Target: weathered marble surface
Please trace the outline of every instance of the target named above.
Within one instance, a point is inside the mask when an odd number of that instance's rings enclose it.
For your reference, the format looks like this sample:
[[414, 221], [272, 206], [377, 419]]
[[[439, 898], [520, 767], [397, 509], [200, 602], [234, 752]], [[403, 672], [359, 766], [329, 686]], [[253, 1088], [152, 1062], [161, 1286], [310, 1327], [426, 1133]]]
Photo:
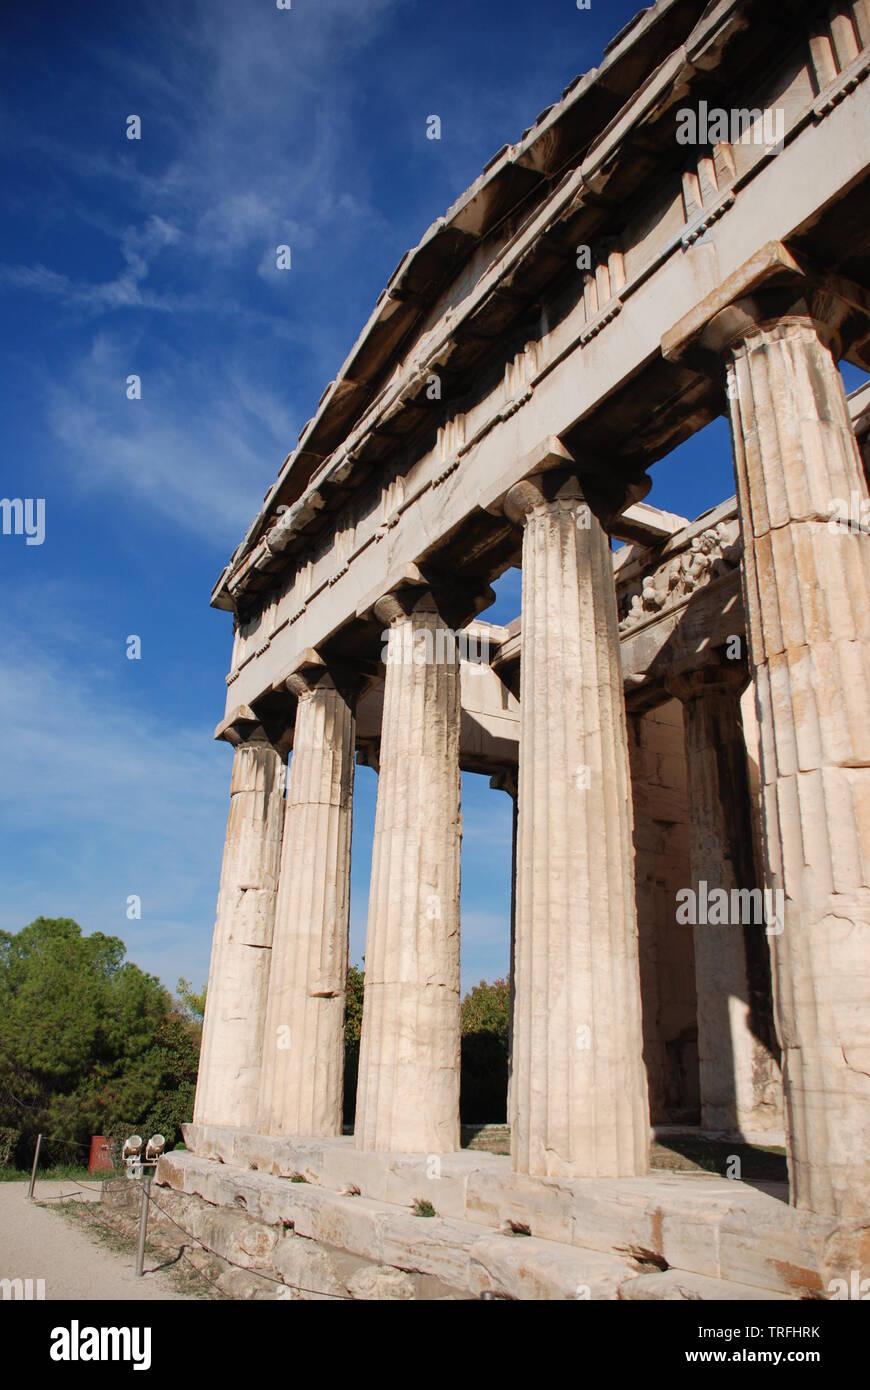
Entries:
[[258, 741], [240, 741], [234, 752], [230, 807], [217, 906], [194, 1116], [201, 1123], [255, 1124], [281, 850], [284, 809], [285, 766], [283, 758], [260, 734]]
[[538, 1175], [627, 1176], [645, 1171], [648, 1163], [648, 1104], [643, 1062], [637, 930], [634, 884], [630, 774], [611, 555], [607, 535], [590, 511], [575, 477], [549, 473], [517, 486], [507, 497], [508, 514], [523, 525], [523, 600], [520, 761], [516, 871], [515, 994], [511, 1092], [512, 1164], [517, 1171]]
[[[350, 1139], [282, 1140], [236, 1130], [186, 1126], [186, 1139], [198, 1152], [172, 1153], [161, 1160], [157, 1180], [177, 1191], [196, 1194], [221, 1207], [240, 1207], [269, 1226], [293, 1221], [295, 1232], [375, 1261], [422, 1270], [458, 1287], [499, 1287], [497, 1268], [511, 1268], [512, 1252], [552, 1251], [560, 1268], [560, 1251], [575, 1261], [566, 1268], [585, 1270], [593, 1298], [614, 1296], [617, 1286], [643, 1272], [626, 1252], [631, 1246], [660, 1254], [673, 1272], [722, 1282], [721, 1298], [729, 1285], [747, 1285], [746, 1297], [828, 1295], [830, 1279], [847, 1277], [852, 1268], [870, 1277], [870, 1246], [864, 1226], [801, 1212], [755, 1187], [711, 1175], [652, 1174], [630, 1179], [537, 1178], [512, 1172], [508, 1158], [465, 1151], [443, 1157], [439, 1178], [425, 1156], [359, 1152]], [[531, 1292], [522, 1270], [515, 1270], [521, 1297], [572, 1297], [554, 1276], [548, 1293]], [[409, 1208], [419, 1197], [432, 1202], [437, 1218], [415, 1218]], [[530, 1246], [511, 1232], [526, 1228], [536, 1245]], [[480, 1285], [480, 1269], [488, 1270], [492, 1283]], [[304, 1175], [306, 1182], [287, 1181], [292, 1174]]]
[[344, 1065], [344, 1021], [347, 971], [354, 738], [354, 718], [348, 705], [327, 675], [310, 688], [300, 680], [285, 810], [283, 846], [258, 1104], [259, 1126], [272, 1134], [337, 1134], [341, 1133]]
[[404, 604], [391, 599], [378, 606], [380, 615], [390, 624], [365, 961], [365, 989], [354, 1140], [359, 1149], [444, 1153], [459, 1147], [460, 979], [459, 914], [461, 828], [459, 750], [460, 714], [460, 666], [452, 640], [442, 641], [447, 627], [429, 596]]
[[837, 365], [835, 330], [813, 318], [805, 302], [774, 318], [764, 296], [739, 304], [713, 321], [706, 336], [726, 349], [734, 454], [744, 538], [745, 602], [760, 732], [766, 882], [785, 894], [785, 927], [773, 940], [776, 1020], [782, 1046], [790, 1172], [796, 1205], [818, 1212], [866, 1215], [870, 1180], [870, 648], [870, 533], [832, 529], [826, 522], [834, 498], [867, 497], [867, 483]]

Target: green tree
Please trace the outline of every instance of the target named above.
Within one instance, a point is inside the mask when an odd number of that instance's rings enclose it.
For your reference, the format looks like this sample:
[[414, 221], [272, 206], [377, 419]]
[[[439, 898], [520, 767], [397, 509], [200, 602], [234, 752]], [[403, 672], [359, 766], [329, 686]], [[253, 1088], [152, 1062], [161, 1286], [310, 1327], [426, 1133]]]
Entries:
[[492, 983], [482, 981], [468, 992], [461, 1003], [461, 1065], [460, 1116], [464, 1123], [501, 1123], [505, 1121], [508, 1068], [508, 1041], [510, 1010], [510, 990], [507, 980], [499, 979]]
[[466, 994], [461, 1004], [461, 1030], [463, 1035], [475, 1033], [492, 1033], [507, 1042], [510, 1016], [510, 984], [502, 978], [490, 983], [481, 981]]
[[207, 989], [207, 985], [204, 985], [202, 991], [198, 993], [194, 991], [192, 985], [185, 978], [180, 977], [176, 986], [176, 991], [183, 1009], [190, 1018], [201, 1025], [204, 1017]]
[[143, 1127], [148, 1134], [159, 1132], [166, 1136], [169, 1146], [181, 1138], [181, 1125], [192, 1117], [201, 1040], [201, 1028], [174, 1007], [169, 1015], [159, 1025], [151, 1052], [154, 1071], [155, 1086], [152, 1103]]
[[125, 1129], [145, 1127], [159, 1116], [168, 1141], [177, 1137], [180, 1123], [191, 1115], [198, 1054], [198, 1027], [183, 1015], [159, 980], [126, 961], [123, 941], [97, 932], [85, 937], [72, 919], [38, 919], [14, 935], [0, 931], [0, 1125], [20, 1131], [17, 1161], [27, 1161], [38, 1132], [50, 1137], [45, 1144], [48, 1161], [84, 1157], [91, 1133], [121, 1134]]
[[352, 1125], [354, 1121], [364, 994], [364, 972], [362, 968], [350, 965], [348, 969], [344, 1036], [345, 1056], [343, 1117], [345, 1124]]

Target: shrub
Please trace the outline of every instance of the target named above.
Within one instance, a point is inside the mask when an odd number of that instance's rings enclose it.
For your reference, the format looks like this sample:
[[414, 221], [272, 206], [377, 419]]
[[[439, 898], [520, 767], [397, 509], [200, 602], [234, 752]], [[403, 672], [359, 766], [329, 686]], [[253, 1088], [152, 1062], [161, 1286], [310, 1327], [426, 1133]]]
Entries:
[[20, 1129], [6, 1126], [0, 1126], [0, 1168], [9, 1166], [17, 1148], [20, 1137]]

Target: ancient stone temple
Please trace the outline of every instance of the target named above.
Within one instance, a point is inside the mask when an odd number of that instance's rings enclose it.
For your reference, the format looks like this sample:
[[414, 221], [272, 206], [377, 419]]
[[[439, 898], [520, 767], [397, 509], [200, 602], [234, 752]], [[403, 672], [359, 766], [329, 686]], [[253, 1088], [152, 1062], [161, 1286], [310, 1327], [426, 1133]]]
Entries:
[[[839, 362], [870, 369], [870, 0], [658, 0], [612, 41], [599, 68], [577, 79], [405, 254], [213, 592], [212, 604], [235, 615], [225, 714], [216, 733], [235, 751], [195, 1114], [185, 1154], [164, 1157], [158, 1179], [182, 1200], [245, 1210], [267, 1268], [300, 1271], [316, 1255], [320, 1292], [405, 1287], [533, 1297], [826, 1297], [831, 1279], [870, 1269], [870, 386], [846, 397]], [[509, 1157], [460, 1150], [460, 771], [484, 772], [515, 801]], [[378, 772], [355, 1131], [341, 1133], [353, 768], [362, 760]], [[693, 1177], [649, 1172], [650, 1123], [786, 1145], [789, 1193], [775, 1194], [727, 1174]], [[645, 504], [657, 461], [719, 415], [729, 416], [737, 493], [694, 521]], [[506, 627], [485, 622], [492, 582], [513, 565], [522, 569], [522, 612]], [[657, 1253], [666, 1273], [631, 1261], [633, 1247]], [[421, 1222], [408, 1205], [426, 1198], [438, 1216]]]

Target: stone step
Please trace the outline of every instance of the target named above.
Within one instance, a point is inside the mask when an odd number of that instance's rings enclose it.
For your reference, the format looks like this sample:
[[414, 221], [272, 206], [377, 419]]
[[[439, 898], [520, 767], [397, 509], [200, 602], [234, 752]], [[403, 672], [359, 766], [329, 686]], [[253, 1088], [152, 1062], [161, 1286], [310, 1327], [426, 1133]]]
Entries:
[[[243, 1211], [265, 1234], [245, 1236], [249, 1252], [261, 1251], [272, 1267], [276, 1261], [276, 1242], [288, 1231], [321, 1247], [350, 1253], [382, 1266], [432, 1277], [448, 1287], [478, 1298], [485, 1292], [501, 1298], [617, 1300], [624, 1285], [640, 1276], [641, 1270], [628, 1256], [583, 1249], [520, 1234], [495, 1234], [462, 1219], [418, 1216], [396, 1203], [338, 1193], [308, 1184], [202, 1159], [188, 1153], [173, 1153], [160, 1161], [157, 1184], [210, 1203], [216, 1209], [212, 1217], [196, 1215], [191, 1223], [194, 1233], [207, 1232], [210, 1248], [221, 1249], [223, 1225], [227, 1224], [227, 1252], [238, 1247], [239, 1216]], [[320, 1283], [330, 1292], [321, 1251]], [[298, 1260], [291, 1265], [295, 1275], [304, 1267]]]
[[[211, 1204], [230, 1219], [242, 1212], [263, 1228], [262, 1249], [274, 1250], [276, 1228], [335, 1251], [346, 1252], [382, 1266], [429, 1276], [447, 1287], [477, 1298], [484, 1294], [517, 1299], [611, 1300], [630, 1297], [773, 1298], [787, 1295], [742, 1284], [730, 1293], [724, 1280], [685, 1273], [657, 1287], [657, 1281], [666, 1277], [639, 1250], [602, 1250], [522, 1233], [522, 1222], [497, 1232], [465, 1217], [415, 1215], [407, 1202], [338, 1192], [328, 1188], [179, 1152], [163, 1156], [158, 1167], [157, 1184]], [[215, 1242], [220, 1215], [207, 1226]], [[642, 1281], [636, 1293], [627, 1292], [637, 1281]]]
[[437, 1155], [395, 1155], [357, 1151], [350, 1136], [325, 1139], [271, 1137], [237, 1129], [192, 1125], [184, 1127], [188, 1145], [202, 1157], [280, 1177], [303, 1176], [310, 1185], [341, 1194], [357, 1188], [362, 1197], [407, 1208], [415, 1199], [429, 1199], [440, 1217], [462, 1220], [502, 1235], [524, 1227], [532, 1237], [611, 1255], [628, 1247], [653, 1251], [669, 1268], [795, 1297], [824, 1296], [832, 1277], [849, 1278], [851, 1269], [870, 1273], [866, 1232], [860, 1226], [797, 1211], [769, 1190], [705, 1173], [652, 1173], [640, 1178], [600, 1179], [539, 1179], [512, 1172], [507, 1157], [470, 1151]]

